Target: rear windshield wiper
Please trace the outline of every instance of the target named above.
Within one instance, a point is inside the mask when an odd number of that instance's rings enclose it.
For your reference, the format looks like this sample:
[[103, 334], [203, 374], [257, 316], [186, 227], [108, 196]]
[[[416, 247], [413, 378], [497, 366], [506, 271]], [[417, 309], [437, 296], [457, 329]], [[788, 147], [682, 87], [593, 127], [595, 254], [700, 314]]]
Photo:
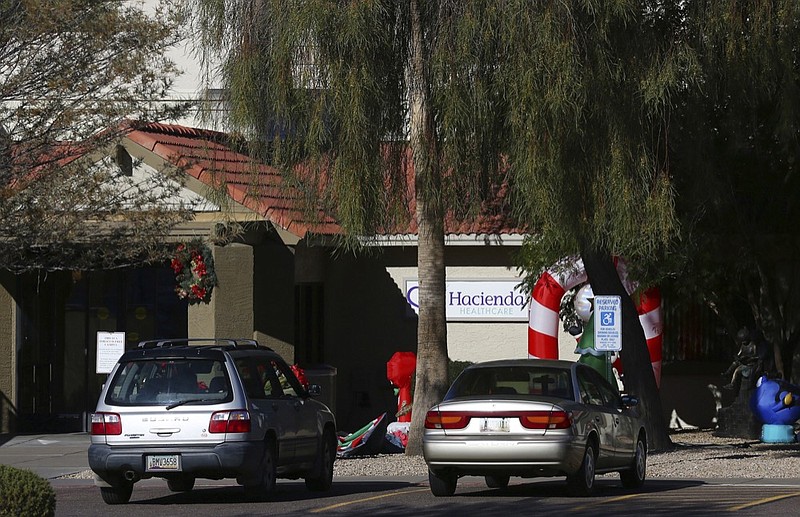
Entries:
[[166, 406], [165, 410], [170, 410], [183, 405], [186, 404], [200, 402], [208, 402], [219, 401], [219, 398], [197, 398], [193, 399], [188, 399], [182, 400]]

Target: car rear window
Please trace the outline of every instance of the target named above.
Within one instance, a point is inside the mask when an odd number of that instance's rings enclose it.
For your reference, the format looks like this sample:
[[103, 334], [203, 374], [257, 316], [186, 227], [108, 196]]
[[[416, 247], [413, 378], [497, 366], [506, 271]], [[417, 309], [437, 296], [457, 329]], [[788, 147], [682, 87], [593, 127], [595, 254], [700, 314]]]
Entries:
[[108, 405], [160, 405], [190, 400], [192, 404], [213, 404], [233, 400], [230, 381], [223, 363], [217, 360], [193, 358], [187, 359], [160, 359], [154, 359], [130, 361], [121, 365], [111, 381], [105, 400]]
[[574, 400], [570, 371], [566, 369], [520, 366], [497, 366], [493, 367], [468, 368], [455, 381], [446, 395], [445, 400], [463, 397], [499, 395], [525, 397], [532, 395], [554, 397], [563, 399]]

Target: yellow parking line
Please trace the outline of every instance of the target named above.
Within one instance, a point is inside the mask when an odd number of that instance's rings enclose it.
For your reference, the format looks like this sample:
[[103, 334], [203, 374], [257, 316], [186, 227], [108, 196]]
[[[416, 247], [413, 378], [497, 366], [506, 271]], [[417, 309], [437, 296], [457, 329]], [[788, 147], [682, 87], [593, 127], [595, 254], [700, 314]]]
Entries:
[[731, 507], [726, 510], [730, 511], [737, 511], [755, 506], [772, 502], [783, 499], [800, 496], [800, 492], [794, 492], [796, 493], [784, 494], [761, 499], [747, 503]]
[[603, 499], [599, 500], [576, 507], [573, 507], [572, 511], [577, 511], [586, 509], [600, 505], [605, 504], [617, 502], [629, 499], [643, 495], [641, 494], [629, 494], [608, 499]]
[[428, 491], [428, 488], [420, 488], [422, 489], [400, 491], [387, 494], [385, 494], [339, 503], [325, 507], [317, 508], [310, 511], [310, 513], [317, 513], [331, 510], [350, 505], [357, 504], [379, 499], [423, 491]]

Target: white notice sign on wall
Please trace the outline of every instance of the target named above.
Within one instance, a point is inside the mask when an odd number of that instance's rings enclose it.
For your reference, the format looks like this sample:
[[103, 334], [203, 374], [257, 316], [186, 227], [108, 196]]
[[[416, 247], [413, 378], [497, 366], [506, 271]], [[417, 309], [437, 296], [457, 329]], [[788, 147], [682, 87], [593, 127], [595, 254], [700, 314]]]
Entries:
[[106, 374], [110, 373], [120, 357], [124, 353], [125, 337], [125, 332], [109, 332], [97, 331], [96, 373], [101, 374]]

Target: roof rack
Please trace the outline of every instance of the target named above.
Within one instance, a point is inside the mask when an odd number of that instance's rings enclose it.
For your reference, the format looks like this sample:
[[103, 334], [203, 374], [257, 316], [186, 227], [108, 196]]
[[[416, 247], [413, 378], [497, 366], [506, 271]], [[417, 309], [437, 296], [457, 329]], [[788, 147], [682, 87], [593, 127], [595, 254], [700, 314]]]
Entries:
[[239, 348], [259, 348], [267, 350], [272, 350], [266, 346], [260, 345], [255, 339], [226, 338], [175, 338], [171, 339], [165, 339], [147, 340], [139, 342], [138, 348], [143, 349], [160, 348], [176, 346], [203, 346], [216, 347]]

